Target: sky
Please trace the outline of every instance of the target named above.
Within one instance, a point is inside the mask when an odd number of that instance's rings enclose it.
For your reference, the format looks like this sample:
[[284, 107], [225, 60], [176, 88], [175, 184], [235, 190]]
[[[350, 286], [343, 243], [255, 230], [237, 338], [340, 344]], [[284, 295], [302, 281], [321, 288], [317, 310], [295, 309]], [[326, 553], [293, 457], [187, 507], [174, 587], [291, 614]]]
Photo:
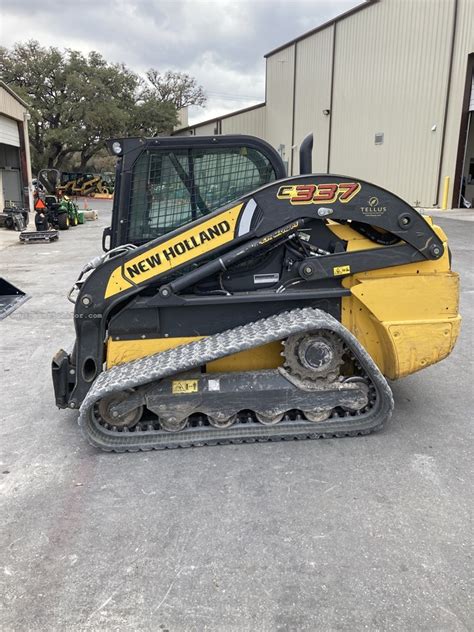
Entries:
[[191, 107], [189, 114], [190, 123], [195, 123], [264, 101], [265, 69], [264, 54], [360, 3], [363, 0], [167, 0], [15, 0], [0, 0], [0, 44], [9, 47], [17, 41], [38, 40], [42, 45], [76, 49], [86, 53], [92, 50], [98, 51], [110, 62], [122, 62], [140, 74], [152, 67], [162, 71], [171, 70], [185, 72], [195, 77], [207, 94], [208, 100], [204, 108]]

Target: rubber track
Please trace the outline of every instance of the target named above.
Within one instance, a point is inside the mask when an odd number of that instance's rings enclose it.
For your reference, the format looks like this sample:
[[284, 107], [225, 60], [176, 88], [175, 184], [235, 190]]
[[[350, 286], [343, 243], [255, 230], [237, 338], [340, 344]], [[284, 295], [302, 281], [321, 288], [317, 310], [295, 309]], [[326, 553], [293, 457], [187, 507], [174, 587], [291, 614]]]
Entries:
[[[93, 445], [104, 450], [119, 452], [246, 442], [349, 436], [368, 433], [380, 428], [390, 416], [393, 409], [392, 393], [385, 379], [369, 355], [352, 334], [340, 323], [326, 312], [311, 308], [302, 308], [276, 315], [210, 336], [200, 340], [114, 367], [100, 374], [90, 389], [80, 409], [79, 424], [87, 440]], [[94, 415], [94, 406], [104, 396], [127, 389], [134, 388], [177, 374], [197, 368], [211, 361], [272, 342], [284, 339], [293, 334], [301, 334], [320, 329], [328, 329], [338, 334], [349, 347], [364, 371], [370, 378], [377, 394], [375, 405], [368, 412], [349, 417], [332, 418], [323, 422], [295, 421], [283, 421], [273, 426], [265, 426], [257, 423], [239, 424], [223, 429], [208, 427], [187, 428], [179, 432], [170, 432], [159, 430], [120, 432], [107, 429], [98, 423]]]

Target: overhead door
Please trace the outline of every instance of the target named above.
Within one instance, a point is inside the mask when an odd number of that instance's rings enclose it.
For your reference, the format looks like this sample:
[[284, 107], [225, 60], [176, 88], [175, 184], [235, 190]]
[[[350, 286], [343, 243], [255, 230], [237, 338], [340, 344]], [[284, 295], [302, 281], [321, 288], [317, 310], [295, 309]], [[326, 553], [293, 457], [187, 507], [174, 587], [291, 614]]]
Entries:
[[10, 203], [22, 204], [22, 199], [21, 184], [20, 171], [16, 168], [11, 170], [2, 170], [2, 177], [3, 199], [5, 204], [12, 204]]
[[0, 143], [16, 147], [20, 147], [20, 139], [19, 134], [18, 125], [16, 121], [7, 117], [0, 115]]

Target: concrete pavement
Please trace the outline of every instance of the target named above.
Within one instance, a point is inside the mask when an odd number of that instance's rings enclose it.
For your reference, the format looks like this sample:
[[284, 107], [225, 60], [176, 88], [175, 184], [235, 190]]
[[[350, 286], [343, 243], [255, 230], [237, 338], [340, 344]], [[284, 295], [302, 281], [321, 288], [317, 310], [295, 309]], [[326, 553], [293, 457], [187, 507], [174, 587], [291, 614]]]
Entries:
[[30, 300], [0, 324], [0, 515], [0, 630], [5, 631], [123, 630], [164, 631], [386, 631], [462, 631], [474, 629], [469, 602], [472, 547], [472, 488], [473, 268], [471, 225], [462, 219], [436, 218], [449, 234], [454, 268], [462, 272], [462, 333], [455, 352], [445, 361], [392, 385], [397, 411], [384, 431], [362, 438], [230, 446], [120, 455], [99, 453], [83, 441], [76, 423], [77, 413], [55, 409], [50, 374], [50, 359], [57, 349], [73, 340], [72, 305], [64, 298], [83, 264], [99, 252], [101, 232], [111, 215], [103, 209], [98, 221], [64, 232], [54, 244], [20, 245], [12, 234], [0, 230], [0, 274], [32, 296]]

